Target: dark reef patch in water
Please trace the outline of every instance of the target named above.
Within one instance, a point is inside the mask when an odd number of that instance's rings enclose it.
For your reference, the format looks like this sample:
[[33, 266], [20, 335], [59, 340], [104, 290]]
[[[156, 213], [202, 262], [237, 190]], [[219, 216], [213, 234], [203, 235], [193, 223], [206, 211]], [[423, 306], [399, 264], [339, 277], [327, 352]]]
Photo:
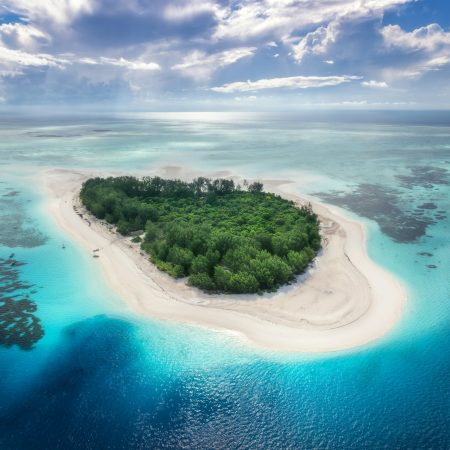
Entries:
[[8, 259], [0, 258], [0, 345], [6, 347], [17, 346], [23, 350], [30, 350], [44, 335], [44, 331], [39, 318], [35, 314], [37, 307], [35, 303], [29, 297], [29, 291], [33, 286], [20, 281], [18, 269], [23, 263], [14, 259]]
[[20, 197], [20, 192], [8, 189], [0, 196], [0, 222], [2, 226], [0, 228], [0, 244], [8, 247], [15, 248], [19, 247], [26, 248], [36, 247], [42, 245], [47, 241], [47, 237], [34, 227], [30, 219], [27, 218], [23, 202]]
[[401, 174], [397, 175], [397, 179], [401, 182], [402, 186], [411, 189], [417, 187], [422, 187], [428, 189], [432, 189], [436, 185], [450, 185], [450, 175], [449, 171], [441, 167], [425, 166], [409, 166], [410, 174]]
[[325, 201], [352, 211], [359, 215], [376, 221], [380, 227], [381, 231], [390, 237], [395, 241], [404, 243], [413, 241], [426, 234], [427, 226], [436, 222], [431, 217], [418, 217], [418, 212], [408, 214], [402, 210], [398, 204], [398, 199], [401, 193], [394, 189], [388, 189], [380, 185], [367, 183], [358, 185], [354, 190], [348, 192], [336, 191], [312, 193], [316, 196]]
[[30, 137], [37, 138], [51, 139], [64, 138], [81, 137], [82, 135], [83, 134], [75, 133], [60, 134], [52, 133], [41, 133], [29, 132], [27, 133]]
[[3, 197], [13, 197], [17, 196], [20, 192], [15, 190], [11, 190], [11, 191], [4, 194], [3, 193]]
[[417, 209], [426, 210], [432, 210], [437, 209], [437, 207], [434, 203], [430, 202], [426, 202], [428, 203], [423, 203], [423, 204], [417, 207]]

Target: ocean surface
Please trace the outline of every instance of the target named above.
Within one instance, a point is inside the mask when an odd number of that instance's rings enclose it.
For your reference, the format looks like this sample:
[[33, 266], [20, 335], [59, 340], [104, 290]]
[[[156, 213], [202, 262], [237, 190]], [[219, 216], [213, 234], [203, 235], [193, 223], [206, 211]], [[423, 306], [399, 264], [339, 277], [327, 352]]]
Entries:
[[[234, 449], [449, 449], [450, 441], [450, 113], [446, 112], [376, 112], [303, 113], [287, 115], [214, 113], [173, 113], [70, 117], [0, 117], [0, 449]], [[134, 314], [108, 286], [95, 262], [45, 215], [44, 198], [36, 177], [46, 168], [105, 170], [145, 174], [165, 166], [178, 166], [198, 172], [226, 171], [250, 178], [291, 180], [297, 193], [337, 205], [368, 226], [368, 252], [376, 262], [394, 273], [408, 288], [408, 303], [403, 319], [391, 333], [363, 348], [338, 353], [294, 355], [255, 350], [226, 335], [194, 327], [142, 319]]]

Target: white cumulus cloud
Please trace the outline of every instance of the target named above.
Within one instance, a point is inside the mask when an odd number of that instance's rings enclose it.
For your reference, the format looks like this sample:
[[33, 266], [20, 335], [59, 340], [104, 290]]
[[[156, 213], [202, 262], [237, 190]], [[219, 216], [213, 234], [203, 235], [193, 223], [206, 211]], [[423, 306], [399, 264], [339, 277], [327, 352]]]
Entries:
[[281, 88], [300, 89], [317, 88], [330, 86], [334, 86], [360, 79], [362, 77], [345, 75], [339, 75], [337, 76], [299, 76], [279, 78], [263, 79], [252, 81], [234, 82], [211, 88], [215, 92], [225, 93], [242, 92], [255, 91], [267, 89], [277, 89]]
[[396, 69], [392, 70], [386, 69], [385, 73], [393, 77], [402, 78], [416, 78], [427, 72], [438, 70], [450, 63], [450, 32], [445, 32], [438, 24], [434, 23], [423, 27], [418, 28], [410, 32], [403, 30], [399, 25], [390, 25], [382, 28], [380, 32], [384, 40], [387, 49], [393, 51], [399, 51], [410, 56], [410, 63], [401, 69]]
[[92, 11], [94, 7], [94, 0], [4, 0], [2, 5], [16, 13], [21, 14], [32, 20], [37, 20], [50, 21], [60, 25], [64, 25], [68, 24], [79, 15], [83, 13], [88, 13]]
[[202, 0], [198, 0], [194, 1], [190, 0], [180, 4], [176, 3], [168, 4], [164, 10], [163, 13], [164, 18], [170, 21], [177, 22], [182, 22], [188, 20], [205, 13], [220, 14], [220, 9], [217, 4], [211, 1]]
[[410, 32], [404, 31], [399, 25], [391, 25], [384, 27], [380, 30], [385, 42], [388, 47], [395, 47], [410, 51], [419, 50], [424, 50], [430, 52], [432, 52], [450, 48], [450, 32], [445, 32], [438, 24], [435, 23], [419, 28]]
[[0, 25], [0, 40], [9, 47], [18, 48], [22, 50], [35, 50], [40, 46], [48, 44], [51, 40], [49, 35], [31, 24], [15, 23], [7, 23]]
[[21, 73], [24, 68], [29, 67], [54, 67], [63, 68], [71, 62], [66, 59], [57, 57], [43, 53], [30, 53], [19, 50], [15, 50], [0, 46], [0, 70], [3, 75], [7, 74], [10, 75]]
[[179, 71], [184, 75], [195, 79], [202, 80], [208, 79], [216, 70], [234, 63], [243, 58], [252, 56], [257, 49], [254, 47], [240, 47], [220, 52], [209, 54], [199, 50], [194, 50], [185, 57], [182, 62], [172, 66], [172, 69]]
[[237, 8], [234, 2], [224, 10], [215, 34], [215, 39], [246, 39], [257, 36], [272, 36], [280, 39], [291, 35], [294, 31], [320, 24], [343, 20], [355, 20], [363, 18], [380, 17], [385, 11], [400, 5], [412, 2], [414, 0], [329, 0], [325, 1], [309, 0], [262, 0], [257, 2], [253, 1], [242, 2]]
[[388, 84], [384, 81], [368, 80], [370, 81], [363, 81], [361, 84], [366, 87], [373, 88], [387, 88], [388, 86]]
[[107, 65], [121, 67], [125, 69], [131, 70], [150, 71], [160, 70], [161, 69], [160, 65], [154, 62], [147, 62], [139, 60], [129, 60], [122, 57], [120, 58], [115, 58], [102, 57], [98, 58], [82, 58], [77, 61], [80, 63], [90, 65]]
[[314, 31], [306, 34], [297, 44], [293, 45], [293, 52], [294, 58], [297, 62], [301, 62], [304, 57], [309, 54], [317, 55], [326, 53], [328, 46], [336, 41], [338, 32], [337, 27], [334, 23], [331, 23], [326, 27], [321, 26]]
[[450, 55], [442, 55], [444, 56], [440, 56], [430, 59], [425, 63], [426, 67], [430, 68], [430, 69], [434, 68], [438, 68], [442, 66], [446, 65], [450, 63]]

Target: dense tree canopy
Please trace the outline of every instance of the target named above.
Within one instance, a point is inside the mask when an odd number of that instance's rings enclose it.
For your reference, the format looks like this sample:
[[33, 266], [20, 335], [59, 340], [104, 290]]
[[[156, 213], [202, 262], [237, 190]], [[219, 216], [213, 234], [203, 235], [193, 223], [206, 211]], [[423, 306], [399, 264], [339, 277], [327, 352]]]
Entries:
[[189, 182], [151, 177], [138, 178], [125, 176], [124, 177], [94, 178], [87, 180], [83, 185], [80, 196], [83, 204], [93, 215], [115, 225], [120, 233], [126, 235], [134, 231], [144, 230], [145, 234], [141, 245], [156, 266], [174, 277], [188, 277], [189, 284], [209, 292], [249, 293], [275, 290], [305, 270], [316, 254], [321, 245], [318, 219], [309, 206], [298, 208], [292, 202], [273, 194], [264, 192], [262, 183], [251, 183], [245, 191], [231, 180], [199, 178]]

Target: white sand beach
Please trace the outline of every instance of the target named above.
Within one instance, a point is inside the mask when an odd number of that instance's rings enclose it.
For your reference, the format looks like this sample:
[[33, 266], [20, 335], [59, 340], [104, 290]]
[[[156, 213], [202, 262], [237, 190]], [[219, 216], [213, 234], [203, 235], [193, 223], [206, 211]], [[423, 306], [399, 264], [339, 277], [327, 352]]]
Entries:
[[[367, 254], [365, 229], [363, 225], [347, 218], [337, 208], [317, 203], [312, 204], [314, 211], [320, 216], [323, 241], [323, 248], [311, 269], [294, 283], [272, 294], [256, 295], [209, 295], [186, 285], [184, 280], [176, 280], [155, 268], [142, 253], [138, 245], [112, 231], [105, 224], [85, 213], [79, 202], [78, 193], [83, 181], [89, 177], [103, 174], [53, 169], [45, 171], [42, 177], [47, 199], [46, 208], [58, 225], [90, 254], [98, 248], [96, 261], [100, 266], [112, 288], [116, 290], [131, 309], [136, 313], [158, 319], [196, 325], [233, 334], [244, 342], [269, 350], [293, 352], [315, 352], [338, 351], [364, 345], [388, 333], [400, 319], [406, 303], [406, 289], [398, 279], [372, 261]], [[305, 201], [286, 191], [287, 183], [264, 181], [265, 190], [275, 192], [301, 203]], [[165, 175], [170, 176], [169, 172], [179, 174], [178, 168], [165, 168]]]

